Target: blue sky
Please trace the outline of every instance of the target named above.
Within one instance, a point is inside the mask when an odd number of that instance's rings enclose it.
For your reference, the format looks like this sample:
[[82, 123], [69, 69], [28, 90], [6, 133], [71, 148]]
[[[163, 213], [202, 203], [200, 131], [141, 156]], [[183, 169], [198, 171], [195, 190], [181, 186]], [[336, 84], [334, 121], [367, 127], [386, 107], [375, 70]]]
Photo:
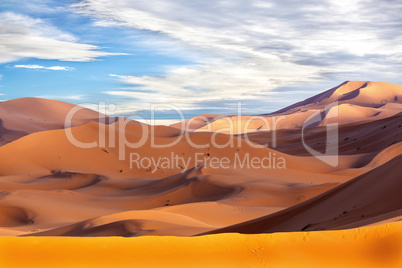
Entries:
[[[167, 104], [178, 106], [187, 118], [203, 113], [235, 114], [238, 101], [242, 101], [243, 113], [256, 114], [272, 112], [348, 80], [384, 81], [402, 84], [402, 1], [346, 0], [303, 1], [285, 0], [220, 0], [216, 1], [194, 0], [117, 0], [113, 1], [103, 0], [58, 1], [52, 0], [3, 0], [0, 4], [0, 92], [2, 100], [31, 96], [61, 100], [94, 108], [97, 102], [102, 101], [116, 104], [117, 110], [112, 113], [129, 117], [148, 116], [150, 104], [161, 106]], [[177, 118], [176, 112], [160, 109], [159, 118]]]

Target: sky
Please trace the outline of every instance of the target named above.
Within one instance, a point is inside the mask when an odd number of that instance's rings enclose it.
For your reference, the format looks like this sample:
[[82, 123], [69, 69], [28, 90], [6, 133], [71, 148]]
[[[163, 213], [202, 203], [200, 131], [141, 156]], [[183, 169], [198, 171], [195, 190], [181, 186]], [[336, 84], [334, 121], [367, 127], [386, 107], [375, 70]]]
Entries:
[[177, 109], [187, 118], [203, 113], [236, 114], [240, 103], [244, 114], [260, 114], [272, 112], [336, 86], [347, 80], [381, 81], [402, 84], [402, 0], [325, 0], [321, 1], [273, 0], [154, 0], [150, 1], [142, 0], [1, 0], [0, 5], [0, 101], [26, 97], [37, 97], [60, 100], [96, 109], [98, 103], [115, 104], [106, 112], [111, 115], [122, 115], [133, 119], [148, 118], [154, 108], [159, 119], [175, 119], [180, 116]]

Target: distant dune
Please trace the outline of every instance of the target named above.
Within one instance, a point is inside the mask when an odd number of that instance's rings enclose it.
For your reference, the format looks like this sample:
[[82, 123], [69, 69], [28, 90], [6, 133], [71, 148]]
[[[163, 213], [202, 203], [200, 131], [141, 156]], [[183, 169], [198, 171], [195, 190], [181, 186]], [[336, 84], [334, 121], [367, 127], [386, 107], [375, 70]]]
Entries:
[[[235, 115], [231, 116], [206, 116], [205, 119], [211, 123], [198, 125], [194, 123], [200, 120], [198, 117], [194, 118], [194, 122], [187, 120], [191, 123], [190, 130], [194, 130], [197, 126], [201, 126], [194, 131], [218, 131], [229, 134], [238, 134], [259, 131], [270, 131], [275, 130], [299, 128], [310, 121], [312, 126], [324, 126], [332, 123], [346, 124], [358, 122], [367, 122], [381, 119], [393, 116], [401, 112], [402, 108], [402, 86], [394, 84], [381, 82], [347, 81], [336, 87], [310, 98], [273, 113], [256, 116], [245, 116], [239, 117]], [[226, 129], [233, 125], [234, 127], [233, 132], [229, 133]]]
[[20, 99], [0, 102], [0, 145], [10, 142], [28, 134], [34, 133], [34, 132], [64, 128], [67, 115], [74, 107], [79, 108], [73, 115], [71, 122], [72, 126], [82, 125], [83, 124], [92, 121], [98, 122], [100, 120], [106, 123], [115, 121], [115, 118], [110, 118], [103, 114], [68, 103], [52, 100], [37, 98], [22, 98]]

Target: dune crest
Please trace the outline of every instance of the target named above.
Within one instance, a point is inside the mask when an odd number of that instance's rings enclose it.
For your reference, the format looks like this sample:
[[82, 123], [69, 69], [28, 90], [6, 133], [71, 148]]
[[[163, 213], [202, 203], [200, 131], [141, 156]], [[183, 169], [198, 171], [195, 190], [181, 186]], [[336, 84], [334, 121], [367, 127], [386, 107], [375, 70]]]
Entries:
[[382, 82], [356, 81], [346, 81], [340, 85], [317, 95], [273, 113], [254, 116], [241, 116], [233, 115], [209, 117], [204, 120], [210, 123], [202, 126], [194, 131], [217, 131], [228, 134], [239, 134], [260, 131], [272, 131], [284, 129], [289, 129], [309, 127], [306, 123], [310, 120], [315, 123], [310, 126], [324, 126], [335, 123], [342, 124], [348, 124], [358, 122], [368, 122], [385, 118], [398, 114], [402, 108], [402, 86], [400, 85]]

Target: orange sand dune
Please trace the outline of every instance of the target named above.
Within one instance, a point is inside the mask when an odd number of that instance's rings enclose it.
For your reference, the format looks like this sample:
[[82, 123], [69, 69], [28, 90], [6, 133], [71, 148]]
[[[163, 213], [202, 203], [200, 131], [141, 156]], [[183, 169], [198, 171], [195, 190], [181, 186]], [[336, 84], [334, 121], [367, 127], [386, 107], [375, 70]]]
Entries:
[[[89, 267], [116, 266], [155, 266], [163, 260], [167, 266], [232, 266], [327, 267], [385, 267], [401, 267], [401, 229], [402, 201], [399, 195], [402, 160], [402, 86], [378, 82], [351, 81], [272, 114], [248, 116], [204, 114], [171, 126], [153, 126], [122, 118], [111, 118], [83, 108], [73, 119], [71, 128], [64, 128], [65, 115], [77, 105], [31, 97], [0, 103], [0, 214], [0, 267], [20, 267], [73, 266]], [[327, 140], [327, 125], [339, 124], [337, 140]], [[254, 235], [227, 234], [196, 236], [224, 232], [240, 232]], [[326, 150], [338, 144], [338, 152]], [[340, 230], [364, 226], [372, 227], [352, 230]], [[322, 161], [336, 158], [337, 162], [327, 163]], [[240, 164], [246, 159], [256, 164]], [[128, 239], [104, 236], [137, 237]], [[69, 238], [65, 236], [92, 237], [88, 238]]]
[[34, 132], [55, 129], [61, 129], [65, 127], [65, 122], [68, 114], [71, 112], [71, 120], [67, 121], [73, 126], [78, 126], [91, 121], [106, 123], [116, 122], [117, 118], [107, 116], [103, 114], [72, 104], [60, 101], [37, 98], [22, 98], [18, 99], [0, 102], [0, 146]]
[[[205, 224], [211, 224], [207, 214], [197, 220], [204, 224], [190, 228], [162, 227], [175, 220], [162, 221], [152, 231], [159, 234], [192, 235], [204, 231], [208, 231], [271, 213], [294, 205], [328, 190], [351, 178], [355, 175], [329, 175], [328, 172], [336, 172], [352, 166], [355, 160], [349, 157], [341, 159], [341, 165], [335, 168], [323, 165], [315, 158], [297, 157], [282, 154], [265, 147], [253, 148], [241, 139], [240, 145], [223, 150], [213, 147], [197, 149], [193, 148], [184, 140], [166, 149], [154, 149], [147, 142], [140, 148], [132, 149], [127, 147], [127, 153], [132, 152], [147, 156], [169, 156], [172, 152], [186, 159], [194, 158], [196, 153], [211, 157], [224, 157], [233, 158], [235, 154], [263, 157], [273, 153], [286, 159], [286, 169], [264, 169], [214, 168], [206, 162], [194, 168], [191, 164], [188, 171], [183, 173], [184, 166], [175, 166], [170, 169], [159, 169], [155, 166], [142, 168], [130, 167], [129, 160], [121, 161], [116, 148], [111, 147], [86, 149], [77, 148], [68, 141], [63, 130], [52, 130], [34, 133], [0, 147], [0, 185], [4, 192], [0, 205], [20, 207], [25, 211], [33, 211], [26, 224], [15, 225], [9, 230], [21, 234], [52, 233], [56, 232], [60, 235], [79, 235], [84, 233], [80, 228], [73, 231], [59, 231], [61, 227], [70, 230], [74, 224], [124, 211], [154, 209], [162, 207], [215, 201], [245, 211], [244, 215], [238, 216], [235, 209], [226, 215], [232, 219], [206, 228]], [[100, 124], [93, 122], [72, 129], [74, 135], [81, 141], [97, 141]], [[155, 135], [155, 141], [162, 145], [173, 140], [180, 131], [167, 127], [154, 127], [162, 133]], [[149, 126], [130, 124], [124, 130], [130, 140], [140, 139], [142, 128]], [[190, 133], [191, 141], [206, 144], [212, 137], [212, 133]], [[117, 222], [126, 220], [121, 218], [107, 224], [108, 234], [121, 235], [122, 228]], [[220, 134], [215, 137], [218, 142], [225, 144], [230, 136]], [[144, 228], [133, 228], [124, 234], [139, 235]], [[185, 215], [193, 208], [189, 206], [178, 215]], [[141, 220], [149, 223], [155, 220], [151, 217]], [[107, 130], [112, 129], [115, 125], [105, 126]], [[7, 231], [3, 229], [0, 234], [7, 235]], [[139, 220], [132, 216], [128, 220]], [[86, 228], [88, 233], [95, 233]]]
[[248, 133], [258, 131], [272, 131], [276, 130], [300, 128], [304, 126], [310, 126], [325, 125], [334, 123], [345, 124], [363, 121], [364, 122], [386, 118], [399, 113], [402, 107], [402, 86], [383, 82], [347, 81], [336, 87], [305, 100], [273, 113], [256, 116], [216, 116], [208, 119], [209, 124], [203, 126], [195, 131], [216, 131], [228, 134], [237, 134]]
[[225, 228], [216, 230], [209, 233], [235, 232], [246, 233], [259, 233], [284, 231], [341, 229], [364, 226], [370, 224], [388, 219], [392, 215], [399, 215], [402, 211], [402, 198], [398, 193], [402, 186], [400, 175], [402, 171], [402, 154], [387, 163], [320, 195], [295, 206], [289, 208], [267, 216]]
[[298, 110], [305, 108], [324, 108], [322, 107], [337, 101], [341, 104], [345, 104], [346, 103], [366, 107], [380, 107], [388, 103], [402, 103], [402, 86], [400, 85], [383, 82], [357, 81], [347, 81], [337, 86], [322, 93], [302, 101], [280, 110], [274, 113], [275, 114], [293, 113]]
[[175, 123], [169, 126], [171, 127], [187, 131], [193, 131], [198, 129], [212, 122], [217, 120], [222, 117], [226, 117], [222, 115], [212, 114], [201, 114], [190, 119]]
[[66, 117], [73, 108], [77, 109], [75, 113], [72, 112], [71, 125], [74, 126], [80, 125], [92, 121], [113, 122], [117, 119], [109, 117], [94, 111], [68, 103], [52, 100], [37, 98], [22, 98], [8, 101], [0, 102], [0, 137], [1, 135], [0, 145], [2, 145], [26, 135], [34, 132], [47, 130], [64, 128]]
[[[86, 232], [90, 235], [99, 235], [92, 228], [103, 224], [86, 224], [87, 219], [102, 217], [124, 211], [141, 210], [175, 207], [186, 204], [200, 204], [213, 201], [230, 206], [234, 209], [225, 215], [230, 219], [211, 225], [210, 213], [199, 217], [190, 214], [191, 219], [201, 222], [199, 226], [185, 227], [166, 226], [172, 222], [176, 224], [181, 215], [187, 216], [194, 207], [188, 206], [170, 220], [159, 220], [159, 225], [151, 224], [155, 219], [151, 217], [141, 217], [141, 225], [153, 225], [151, 233], [149, 227], [125, 228], [140, 220], [139, 213], [134, 213], [126, 219], [119, 217], [104, 224], [109, 235], [128, 235], [153, 234], [195, 235], [203, 230], [208, 231], [266, 215], [297, 204], [326, 191], [354, 177], [354, 175], [333, 175], [322, 173], [322, 166], [316, 167], [318, 160], [304, 157], [291, 158], [287, 170], [268, 170], [216, 169], [206, 165], [191, 169], [185, 173], [171, 171], [174, 175], [168, 176], [167, 171], [154, 174], [145, 170], [130, 170], [127, 163], [118, 160], [113, 148], [99, 149], [78, 149], [62, 139], [64, 135], [62, 129], [32, 134], [0, 148], [0, 154], [5, 156], [0, 163], [2, 172], [9, 172], [0, 177], [0, 184], [5, 192], [1, 205], [18, 207], [28, 211], [34, 211], [24, 224], [14, 225], [11, 231], [19, 231], [19, 234], [37, 234], [82, 235]], [[85, 125], [74, 129], [90, 134], [89, 128]], [[258, 155], [258, 150], [247, 147], [239, 148]], [[148, 152], [150, 148], [145, 146], [143, 154], [154, 154], [161, 151]], [[207, 138], [209, 134], [194, 134], [195, 137]], [[212, 155], [219, 152], [213, 149], [205, 151]], [[61, 152], [60, 158], [54, 159], [54, 152]], [[135, 134], [135, 129], [139, 126], [130, 126], [131, 133]], [[240, 218], [236, 210], [246, 211]], [[270, 151], [268, 148], [261, 148], [263, 154]], [[191, 157], [191, 150], [185, 149], [187, 156]], [[95, 161], [85, 162], [85, 158], [97, 159]], [[181, 149], [186, 148], [184, 143], [179, 145]], [[32, 162], [31, 166], [19, 164]], [[73, 170], [73, 173], [59, 170]], [[45, 153], [37, 154], [45, 148]], [[350, 157], [343, 159], [350, 162]], [[302, 166], [296, 162], [303, 162]]]
[[[183, 173], [160, 179], [124, 178], [124, 174], [120, 175], [99, 175], [64, 172], [60, 171], [49, 175], [10, 175], [0, 177], [0, 183], [4, 191], [0, 205], [17, 206], [35, 212], [25, 224], [12, 226], [14, 231], [18, 230], [25, 234], [41, 232], [70, 225], [93, 217], [97, 217], [134, 209], [151, 209], [163, 207], [167, 209], [171, 206], [176, 207], [181, 204], [201, 204], [200, 202], [216, 201], [220, 203], [229, 205], [227, 216], [229, 220], [222, 221], [217, 225], [211, 225], [208, 230], [214, 229], [260, 216], [294, 205], [323, 192], [350, 178], [346, 176], [333, 176], [306, 172], [297, 170], [275, 171], [268, 173], [264, 170], [256, 170], [254, 175], [248, 170], [228, 171], [224, 169], [218, 170], [200, 166]], [[199, 229], [187, 230], [175, 228], [175, 235], [199, 234]], [[195, 220], [209, 224], [212, 211]], [[109, 225], [110, 233], [116, 235], [122, 235], [116, 225]], [[81, 231], [75, 229], [77, 233], [71, 232], [58, 231], [58, 235], [80, 235]], [[193, 206], [187, 206], [178, 214], [185, 215], [192, 210]], [[139, 232], [138, 228], [132, 231], [130, 235], [135, 235]], [[162, 228], [154, 229], [157, 233], [161, 233]], [[237, 211], [244, 211], [240, 218]], [[100, 155], [106, 155], [104, 151], [99, 151]], [[171, 234], [173, 232], [168, 230], [163, 232]], [[296, 178], [292, 180], [289, 175]], [[211, 221], [217, 223], [217, 219]]]
[[82, 238], [6, 237], [0, 238], [0, 262], [3, 267], [139, 267], [158, 267], [162, 266], [175, 267], [304, 267], [309, 268], [320, 267], [387, 267], [394, 268], [402, 266], [402, 223], [394, 223], [374, 227], [348, 230], [265, 234], [252, 235], [232, 234], [224, 234], [185, 238], [173, 237], [154, 237], [125, 238], [117, 237], [91, 238]]
[[[191, 171], [147, 183], [131, 179], [123, 180], [107, 179], [91, 186], [71, 191], [63, 191], [51, 194], [41, 191], [19, 192], [19, 199], [14, 198], [15, 194], [5, 197], [3, 202], [21, 206], [37, 212], [37, 216], [33, 218], [31, 223], [17, 228], [26, 234], [37, 235], [70, 235], [81, 236], [85, 234], [92, 236], [99, 235], [98, 229], [102, 226], [111, 235], [122, 235], [122, 228], [125, 236], [133, 236], [149, 234], [178, 235], [193, 235], [268, 214], [296, 204], [326, 191], [338, 185], [337, 181], [346, 179], [339, 176], [327, 177], [328, 182], [323, 181], [324, 176], [320, 175], [304, 174], [297, 171], [293, 173], [300, 181], [288, 179], [282, 173], [271, 174], [276, 180], [262, 176], [246, 177], [242, 174], [234, 175], [199, 169], [197, 172]], [[57, 209], [72, 220], [80, 216], [82, 221], [78, 224], [67, 224], [62, 219], [67, 217], [59, 217], [57, 223], [52, 213], [53, 206], [40, 205], [47, 200], [49, 204], [61, 203]], [[179, 228], [172, 226], [171, 222], [184, 224], [183, 216], [198, 223]], [[108, 218], [107, 222], [92, 219], [86, 220], [89, 215], [102, 215], [102, 211]], [[110, 213], [120, 210], [129, 210], [130, 214], [122, 214], [116, 217]], [[155, 221], [156, 216], [161, 224], [149, 228], [150, 221]], [[88, 212], [81, 208], [84, 204], [86, 208], [93, 208]], [[107, 192], [101, 190], [106, 188], [115, 190]], [[52, 222], [52, 230], [47, 226], [48, 222]], [[307, 177], [309, 182], [303, 182], [303, 177]], [[127, 224], [136, 226], [136, 228], [127, 227]], [[110, 223], [118, 224], [119, 221], [121, 228]], [[159, 217], [167, 214], [171, 215], [167, 217]], [[67, 205], [62, 203], [71, 200]], [[35, 202], [29, 201], [34, 198]], [[88, 216], [84, 216], [85, 211]]]
[[[355, 122], [339, 126], [338, 133], [339, 154], [344, 155], [349, 155], [370, 153], [374, 156], [382, 150], [396, 143], [402, 141], [402, 113], [400, 112], [392, 117], [366, 122]], [[274, 149], [292, 155], [308, 155], [310, 154], [302, 144], [303, 141], [313, 149], [323, 153], [326, 148], [326, 135], [327, 127], [318, 127], [307, 128], [303, 132], [303, 138], [301, 129], [295, 129], [279, 130], [275, 132], [269, 131], [262, 131], [245, 134], [242, 136], [254, 142], [262, 145], [267, 144]], [[272, 141], [275, 137], [275, 148]]]
[[[118, 147], [121, 140], [121, 133], [125, 134], [122, 141], [132, 144], [140, 142], [143, 138], [144, 125], [127, 125], [123, 127], [116, 125], [104, 125], [95, 122], [91, 122], [71, 129], [75, 139], [81, 143], [90, 144], [94, 142], [99, 142], [99, 136], [100, 128], [104, 128], [107, 133], [113, 133], [116, 138], [113, 145], [106, 144], [103, 148], [96, 147], [92, 148], [80, 148], [76, 146], [66, 137], [65, 130], [56, 130], [34, 133], [6, 145], [0, 147], [0, 175], [39, 174], [50, 174], [55, 171], [65, 170], [66, 171], [104, 175], [138, 177], [152, 177], [157, 178], [166, 177], [184, 171], [184, 165], [190, 160], [188, 168], [206, 163], [208, 159], [227, 157], [229, 165], [234, 164], [236, 155], [242, 159], [248, 154], [261, 159], [270, 155], [283, 159], [286, 164], [286, 169], [293, 169], [314, 172], [331, 172], [350, 167], [350, 163], [343, 162], [337, 167], [332, 167], [325, 164], [313, 157], [307, 158], [302, 158], [281, 153], [266, 147], [247, 142], [240, 137], [233, 137], [225, 134], [209, 133], [190, 133], [182, 137], [167, 135], [156, 135], [153, 140], [149, 138], [138, 148], [124, 148], [125, 152]], [[137, 165], [139, 157], [171, 157], [172, 154], [180, 156], [183, 160], [177, 165], [163, 169], [151, 162], [150, 166], [146, 165]], [[130, 168], [130, 154], [135, 154], [134, 165]], [[170, 145], [165, 148], [155, 148], [152, 142], [159, 146]], [[124, 160], [118, 160], [122, 151]], [[175, 133], [176, 129], [164, 127]], [[105, 140], [110, 140], [107, 134]], [[223, 151], [220, 147], [222, 146], [226, 147]]]

